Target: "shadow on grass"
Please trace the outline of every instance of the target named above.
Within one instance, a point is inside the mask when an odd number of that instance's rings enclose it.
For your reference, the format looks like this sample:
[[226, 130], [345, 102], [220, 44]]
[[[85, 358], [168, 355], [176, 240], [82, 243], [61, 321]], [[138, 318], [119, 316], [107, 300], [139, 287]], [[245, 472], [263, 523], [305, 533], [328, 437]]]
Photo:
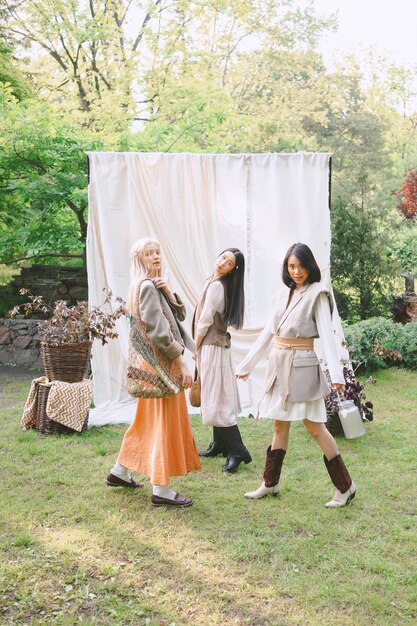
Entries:
[[[241, 431], [255, 461], [232, 476], [221, 474], [222, 458], [204, 460], [202, 471], [173, 481], [173, 487], [197, 500], [195, 506], [186, 510], [151, 509], [149, 483], [139, 492], [106, 488], [104, 479], [118, 452], [126, 425], [93, 429], [82, 435], [43, 437], [32, 431], [20, 432], [20, 411], [10, 409], [2, 414], [0, 522], [3, 532], [2, 549], [9, 558], [0, 575], [9, 623], [54, 624], [182, 624], [203, 625], [246, 624], [279, 626], [332, 624], [397, 626], [414, 622], [412, 563], [413, 528], [410, 495], [413, 488], [413, 441], [407, 389], [417, 383], [417, 375], [411, 375], [406, 386], [401, 372], [402, 395], [398, 397], [399, 379], [395, 372], [375, 394], [376, 416], [364, 438], [354, 441], [339, 440], [342, 453], [358, 485], [358, 496], [349, 508], [329, 512], [322, 505], [333, 492], [317, 446], [300, 424], [292, 427], [289, 452], [284, 465], [281, 496], [253, 502], [245, 500], [241, 494], [259, 484], [272, 427], [271, 423], [241, 420]], [[197, 418], [192, 418], [196, 440], [207, 444], [209, 433]]]

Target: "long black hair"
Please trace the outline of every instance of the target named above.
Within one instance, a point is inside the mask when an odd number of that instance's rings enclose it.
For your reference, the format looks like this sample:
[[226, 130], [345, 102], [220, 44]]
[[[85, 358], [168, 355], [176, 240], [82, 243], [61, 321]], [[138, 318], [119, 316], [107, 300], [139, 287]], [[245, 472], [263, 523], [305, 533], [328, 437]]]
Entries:
[[228, 325], [232, 326], [238, 330], [243, 326], [244, 314], [244, 281], [245, 261], [243, 253], [237, 248], [230, 247], [222, 251], [219, 256], [225, 252], [230, 251], [235, 257], [236, 263], [234, 269], [226, 275], [218, 279], [224, 285], [226, 294], [225, 312], [223, 316]]
[[284, 284], [292, 289], [296, 286], [289, 273], [288, 268], [288, 263], [290, 256], [295, 256], [303, 268], [309, 271], [307, 282], [309, 283], [320, 282], [321, 278], [321, 272], [310, 248], [305, 244], [299, 242], [291, 245], [286, 254], [283, 262], [282, 277]]

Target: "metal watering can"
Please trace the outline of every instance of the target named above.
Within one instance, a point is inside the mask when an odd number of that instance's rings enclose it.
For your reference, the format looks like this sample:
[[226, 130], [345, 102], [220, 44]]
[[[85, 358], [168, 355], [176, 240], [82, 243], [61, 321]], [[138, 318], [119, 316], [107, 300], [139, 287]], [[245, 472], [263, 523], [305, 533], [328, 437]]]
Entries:
[[359, 410], [353, 400], [342, 400], [339, 395], [338, 407], [339, 405], [339, 417], [346, 439], [352, 439], [360, 437], [366, 434], [365, 427]]

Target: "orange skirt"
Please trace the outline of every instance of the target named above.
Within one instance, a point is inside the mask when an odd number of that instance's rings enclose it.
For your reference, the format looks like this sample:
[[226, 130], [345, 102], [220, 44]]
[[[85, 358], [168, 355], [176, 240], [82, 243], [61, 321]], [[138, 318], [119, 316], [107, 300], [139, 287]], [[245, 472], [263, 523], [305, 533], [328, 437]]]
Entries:
[[191, 428], [184, 391], [179, 394], [160, 399], [149, 399], [139, 398], [134, 421], [125, 433], [117, 461], [122, 465], [145, 476], [149, 476], [151, 484], [162, 485], [168, 485], [172, 476], [182, 476], [191, 471], [201, 469], [201, 465]]

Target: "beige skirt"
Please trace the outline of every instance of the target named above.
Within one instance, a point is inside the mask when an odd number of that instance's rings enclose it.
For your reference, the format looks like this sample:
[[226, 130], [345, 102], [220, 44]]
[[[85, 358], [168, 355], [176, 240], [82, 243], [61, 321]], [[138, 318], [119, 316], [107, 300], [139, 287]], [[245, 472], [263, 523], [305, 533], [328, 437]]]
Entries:
[[227, 427], [236, 425], [237, 417], [241, 410], [240, 401], [232, 363], [230, 349], [212, 345], [203, 345], [199, 351], [199, 368], [201, 383], [201, 413], [204, 424], [221, 427]]

